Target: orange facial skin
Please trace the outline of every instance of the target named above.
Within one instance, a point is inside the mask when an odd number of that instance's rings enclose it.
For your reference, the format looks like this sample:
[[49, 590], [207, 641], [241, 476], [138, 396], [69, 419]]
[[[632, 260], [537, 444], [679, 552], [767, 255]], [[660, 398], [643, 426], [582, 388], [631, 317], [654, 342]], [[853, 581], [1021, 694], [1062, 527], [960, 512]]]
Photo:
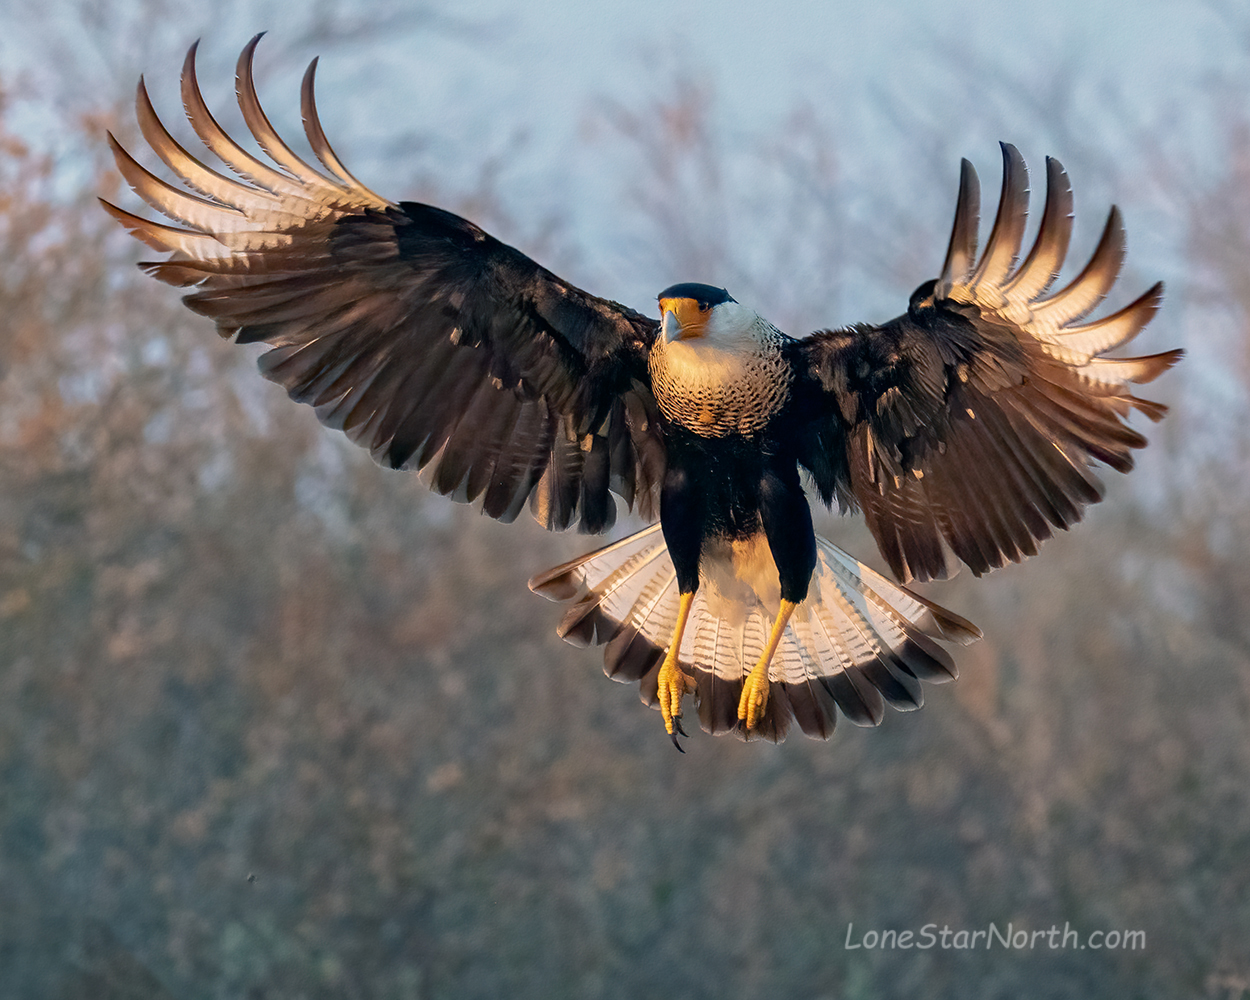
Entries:
[[663, 298], [659, 300], [661, 316], [668, 312], [673, 312], [680, 326], [680, 339], [690, 339], [704, 336], [707, 319], [711, 309], [702, 307], [694, 298]]

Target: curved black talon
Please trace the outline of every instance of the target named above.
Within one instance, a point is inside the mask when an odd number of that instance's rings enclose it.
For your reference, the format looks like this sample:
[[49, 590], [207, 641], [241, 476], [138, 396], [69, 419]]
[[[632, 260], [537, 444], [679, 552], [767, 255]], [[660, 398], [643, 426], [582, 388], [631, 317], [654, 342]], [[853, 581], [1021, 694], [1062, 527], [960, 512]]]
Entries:
[[685, 753], [684, 749], [678, 741], [678, 735], [688, 738], [681, 724], [681, 716], [676, 716], [672, 719], [674, 730], [670, 735], [673, 745], [677, 748], [679, 752]]

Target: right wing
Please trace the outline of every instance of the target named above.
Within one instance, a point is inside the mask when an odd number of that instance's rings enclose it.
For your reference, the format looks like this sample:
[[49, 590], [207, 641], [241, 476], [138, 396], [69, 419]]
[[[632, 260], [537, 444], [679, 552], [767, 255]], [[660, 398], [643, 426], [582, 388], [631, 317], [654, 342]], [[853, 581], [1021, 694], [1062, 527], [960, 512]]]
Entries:
[[821, 332], [795, 344], [802, 431], [799, 460], [811, 471], [823, 500], [861, 509], [883, 555], [900, 581], [948, 576], [951, 553], [978, 574], [1034, 554], [1040, 541], [1080, 520], [1085, 506], [1102, 499], [1102, 486], [1089, 467], [1095, 459], [1123, 472], [1132, 468], [1132, 450], [1146, 445], [1146, 439], [1124, 422], [1134, 408], [1159, 421], [1167, 408], [1132, 395], [1131, 384], [1150, 382], [1181, 358], [1177, 350], [1141, 357], [1105, 358], [1105, 353], [1132, 340], [1154, 316], [1162, 297], [1161, 283], [1109, 317], [1083, 321], [1113, 286], [1123, 261], [1124, 229], [1114, 208], [1093, 257], [1071, 284], [1047, 295], [1065, 259], [1072, 225], [1072, 197], [1066, 174], [1057, 161], [1048, 159], [1046, 205], [1034, 246], [1017, 267], [1028, 206], [1027, 170], [1015, 147], [1003, 145], [1004, 177], [1000, 207], [984, 253], [976, 259], [979, 187], [974, 169], [963, 160], [958, 206], [942, 277], [917, 288], [905, 314], [884, 324]]
[[568, 284], [527, 257], [450, 212], [418, 203], [392, 203], [368, 190], [345, 169], [325, 139], [313, 98], [314, 59], [303, 80], [302, 107], [308, 141], [326, 173], [307, 165], [279, 138], [260, 107], [251, 76], [256, 37], [243, 49], [237, 68], [238, 99], [246, 124], [272, 164], [242, 150], [214, 120], [197, 86], [193, 45], [183, 66], [182, 95], [190, 124], [208, 149], [242, 179], [237, 181], [198, 161], [173, 139], [156, 116], [141, 79], [136, 103], [140, 129], [152, 149], [190, 191], [166, 183], [144, 169], [109, 135], [119, 170], [140, 198], [181, 226], [148, 221], [105, 202], [104, 207], [143, 243], [173, 256], [140, 266], [162, 281], [195, 289], [184, 301], [240, 343], [265, 342], [274, 348], [260, 358], [261, 372], [391, 468], [431, 469], [431, 488], [465, 502], [481, 499], [485, 514], [510, 522], [528, 502], [536, 518], [548, 528], [604, 532], [616, 519], [610, 488], [647, 518], [655, 516], [666, 451], [645, 360], [659, 322]]

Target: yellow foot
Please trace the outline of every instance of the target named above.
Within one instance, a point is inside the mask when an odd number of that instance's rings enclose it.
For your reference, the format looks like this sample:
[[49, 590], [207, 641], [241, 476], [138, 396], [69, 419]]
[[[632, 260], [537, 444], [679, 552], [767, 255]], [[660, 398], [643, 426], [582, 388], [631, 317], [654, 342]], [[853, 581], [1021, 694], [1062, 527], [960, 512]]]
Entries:
[[670, 646], [658, 673], [658, 698], [667, 733], [678, 750], [684, 752], [677, 740], [678, 735], [686, 735], [680, 724], [681, 713], [681, 702], [685, 694], [694, 692], [696, 688], [695, 681], [681, 670], [678, 660], [684, 630], [694, 599], [694, 592], [680, 594], [678, 614]]
[[682, 671], [675, 656], [670, 655], [665, 658], [658, 675], [658, 693], [660, 708], [667, 732], [673, 738], [676, 746], [676, 735], [685, 735], [680, 722], [682, 712], [681, 703], [684, 696], [695, 691], [695, 681]]
[[769, 666], [779, 644], [786, 626], [797, 606], [795, 602], [783, 599], [771, 631], [768, 643], [761, 657], [744, 682], [738, 709], [738, 717], [743, 723], [746, 730], [754, 729], [764, 716], [769, 694]]
[[770, 657], [757, 663], [744, 682], [738, 709], [738, 718], [744, 722], [744, 727], [748, 730], [753, 729], [763, 717], [767, 704], [769, 693], [768, 669]]

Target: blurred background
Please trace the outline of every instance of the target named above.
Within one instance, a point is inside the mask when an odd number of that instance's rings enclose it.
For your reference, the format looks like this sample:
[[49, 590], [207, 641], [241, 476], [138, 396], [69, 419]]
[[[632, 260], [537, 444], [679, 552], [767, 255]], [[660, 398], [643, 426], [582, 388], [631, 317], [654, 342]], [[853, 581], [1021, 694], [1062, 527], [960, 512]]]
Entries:
[[[1250, 432], [1250, 16], [1241, 3], [1095, 0], [773, 4], [605, 0], [597, 3], [194, 3], [169, 0], [0, 0], [0, 674], [0, 994], [16, 998], [887, 997], [1243, 997], [1250, 994]], [[587, 538], [548, 535], [527, 520], [503, 527], [376, 466], [254, 373], [255, 352], [225, 343], [132, 265], [146, 253], [97, 209], [97, 194], [137, 207], [105, 158], [104, 129], [138, 147], [130, 102], [140, 72], [168, 125], [179, 125], [177, 77], [187, 44], [201, 36], [200, 81], [225, 126], [242, 133], [231, 106], [234, 57], [260, 29], [259, 89], [279, 132], [299, 137], [298, 76], [318, 53], [321, 117], [342, 158], [374, 190], [460, 210], [586, 289], [648, 310], [657, 290], [679, 279], [717, 282], [791, 332], [892, 316], [941, 265], [962, 155], [980, 167], [988, 214], [999, 183], [999, 138], [1017, 143], [1039, 177], [1047, 153], [1068, 166], [1078, 203], [1071, 276], [1090, 252], [1112, 201], [1124, 210], [1131, 251], [1112, 309], [1164, 278], [1166, 306], [1134, 347], [1188, 349], [1187, 361], [1143, 394], [1174, 406], [1130, 478], [1108, 473], [1109, 499], [1029, 563], [923, 591], [984, 628], [986, 640], [960, 653], [961, 679], [871, 732], [843, 724], [828, 744], [795, 736], [779, 747], [695, 735], [679, 757], [632, 689], [604, 679], [598, 652], [569, 648], [553, 635], [560, 611], [526, 591], [527, 576], [589, 547]], [[1145, 948], [854, 949], [868, 931], [958, 929], [1145, 933]], [[826, 517], [818, 528], [880, 568], [863, 526]]]

